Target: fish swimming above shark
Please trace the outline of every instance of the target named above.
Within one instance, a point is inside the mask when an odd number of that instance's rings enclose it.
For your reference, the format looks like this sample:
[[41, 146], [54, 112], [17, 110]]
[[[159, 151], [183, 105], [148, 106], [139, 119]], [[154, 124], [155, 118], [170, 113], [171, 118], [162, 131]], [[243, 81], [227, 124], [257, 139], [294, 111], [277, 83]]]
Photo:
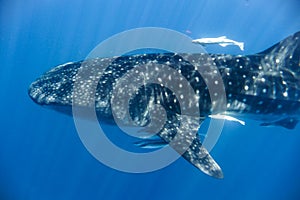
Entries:
[[200, 44], [204, 46], [205, 46], [209, 44], [217, 44], [223, 47], [225, 47], [229, 45], [235, 45], [239, 47], [240, 49], [240, 50], [244, 51], [244, 43], [242, 42], [238, 42], [231, 39], [229, 39], [225, 36], [219, 36], [221, 37], [211, 38], [202, 38], [196, 39], [191, 41], [194, 43]]
[[[96, 58], [78, 62], [68, 63], [55, 67], [38, 78], [29, 87], [28, 94], [35, 103], [68, 114], [72, 113], [74, 85], [77, 80], [77, 74], [81, 66], [88, 66], [91, 72], [98, 67], [102, 67], [109, 63], [102, 75], [97, 78], [97, 74], [89, 76], [92, 80], [98, 80], [93, 105], [99, 119], [113, 120], [111, 100], [117, 95], [126, 92], [126, 86], [116, 94], [112, 92], [115, 84], [130, 70], [134, 70], [143, 65], [146, 69], [141, 73], [145, 79], [156, 72], [156, 68], [152, 65], [159, 64], [166, 65], [184, 77], [193, 89], [197, 98], [188, 98], [184, 96], [177, 97], [170, 89], [161, 84], [147, 84], [139, 88], [129, 102], [128, 108], [133, 121], [142, 126], [151, 122], [149, 111], [155, 104], [160, 104], [166, 110], [167, 120], [163, 127], [157, 134], [159, 140], [146, 140], [138, 144], [142, 147], [167, 145], [178, 134], [183, 134], [177, 130], [181, 123], [184, 123], [184, 129], [188, 131], [197, 131], [205, 119], [211, 116], [218, 118], [222, 116], [229, 116], [224, 118], [242, 123], [239, 118], [256, 120], [263, 126], [279, 126], [292, 130], [298, 123], [300, 116], [300, 34], [299, 31], [262, 52], [251, 55], [206, 54], [202, 53], [190, 54], [166, 53], [156, 53], [136, 55], [126, 55], [115, 58]], [[186, 134], [183, 139], [191, 143], [182, 155], [186, 160], [206, 174], [218, 178], [223, 178], [223, 173], [220, 167], [204, 147], [198, 136]], [[214, 105], [220, 103], [211, 101], [210, 93], [205, 78], [197, 72], [197, 68], [210, 68], [212, 61], [214, 66], [219, 70], [225, 89], [226, 102], [221, 99], [226, 106], [225, 110], [220, 113], [213, 111]], [[181, 89], [179, 80], [170, 70], [170, 73], [157, 73], [157, 78], [165, 78], [171, 80], [176, 87]], [[199, 104], [200, 116], [182, 115], [182, 111], [194, 104]], [[85, 101], [77, 102], [83, 108], [92, 106]], [[174, 150], [180, 152], [181, 143], [171, 145]], [[85, 96], [85, 87], [83, 83], [79, 94]], [[215, 72], [207, 74], [213, 78]], [[217, 92], [212, 96], [219, 96]], [[184, 104], [179, 104], [179, 99]]]

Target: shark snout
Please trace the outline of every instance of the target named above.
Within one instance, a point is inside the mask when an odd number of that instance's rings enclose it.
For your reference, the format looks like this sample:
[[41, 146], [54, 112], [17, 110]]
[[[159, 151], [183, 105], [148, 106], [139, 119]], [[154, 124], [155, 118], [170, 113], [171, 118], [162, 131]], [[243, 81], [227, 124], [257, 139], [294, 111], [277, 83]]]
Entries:
[[29, 87], [28, 90], [28, 94], [31, 99], [36, 103], [39, 104], [43, 104], [43, 102], [46, 96], [45, 93], [42, 88], [38, 86], [38, 82], [37, 81], [33, 82]]

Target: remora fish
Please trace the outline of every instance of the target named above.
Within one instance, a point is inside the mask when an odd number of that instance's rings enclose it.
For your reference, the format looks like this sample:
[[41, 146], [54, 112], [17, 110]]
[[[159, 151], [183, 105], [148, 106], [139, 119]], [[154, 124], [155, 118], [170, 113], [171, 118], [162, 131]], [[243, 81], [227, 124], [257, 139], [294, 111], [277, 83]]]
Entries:
[[225, 36], [219, 36], [221, 37], [213, 38], [203, 38], [192, 40], [193, 44], [194, 43], [200, 44], [204, 46], [208, 44], [218, 44], [223, 47], [225, 47], [229, 45], [237, 45], [243, 52], [244, 48], [244, 43], [242, 42], [238, 42], [231, 39], [229, 39]]
[[[110, 58], [98, 58], [80, 62], [68, 63], [58, 66], [47, 72], [30, 85], [28, 92], [33, 101], [40, 105], [58, 110], [65, 113], [70, 113], [73, 99], [73, 87], [77, 78], [76, 74], [82, 65], [89, 66], [92, 70], [98, 67], [102, 67], [110, 63], [101, 77], [91, 77], [91, 79], [99, 80], [95, 96], [95, 107], [98, 117], [106, 119], [112, 119], [111, 104], [113, 85], [130, 70], [134, 69], [141, 65], [148, 66], [159, 63], [174, 69], [187, 79], [198, 97], [199, 107], [201, 114], [198, 119], [187, 116], [180, 116], [180, 106], [175, 95], [168, 89], [156, 84], [149, 84], [141, 88], [129, 102], [129, 109], [133, 120], [142, 125], [149, 123], [149, 109], [155, 104], [160, 103], [166, 110], [168, 121], [157, 135], [162, 139], [158, 141], [147, 140], [139, 146], [160, 146], [169, 142], [178, 133], [177, 128], [182, 120], [185, 122], [184, 126], [187, 131], [198, 130], [204, 119], [211, 115], [219, 114], [241, 118], [246, 117], [260, 121], [262, 126], [273, 125], [293, 129], [299, 121], [300, 107], [300, 31], [264, 51], [253, 55], [245, 56], [202, 54], [182, 54], [170, 53], [123, 56], [114, 59]], [[200, 63], [204, 66], [213, 61], [220, 72], [225, 86], [227, 102], [226, 107], [226, 112], [220, 113], [212, 113], [213, 107], [206, 84], [202, 77], [195, 69], [195, 64]], [[221, 169], [201, 144], [198, 136], [188, 136], [184, 139], [192, 141], [191, 145], [182, 156], [200, 170], [209, 175], [218, 178], [222, 178], [223, 174]], [[143, 72], [145, 79], [156, 70], [150, 69]], [[193, 100], [182, 97], [182, 101], [186, 101], [188, 106]], [[84, 102], [79, 102], [83, 108], [91, 106]], [[175, 150], [180, 150], [180, 144], [172, 146]], [[86, 96], [84, 85], [82, 85], [82, 96]], [[171, 74], [160, 74], [161, 77], [167, 77]], [[126, 92], [125, 89], [118, 92]]]

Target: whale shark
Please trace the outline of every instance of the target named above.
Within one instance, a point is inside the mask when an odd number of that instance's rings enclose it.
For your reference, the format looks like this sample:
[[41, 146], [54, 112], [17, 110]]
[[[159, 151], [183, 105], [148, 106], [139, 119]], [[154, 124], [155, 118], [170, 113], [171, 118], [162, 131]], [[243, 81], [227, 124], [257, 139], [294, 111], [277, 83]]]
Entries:
[[[181, 140], [171, 146], [175, 151], [179, 152], [186, 160], [206, 174], [216, 178], [223, 178], [222, 169], [205, 148], [199, 136], [187, 133], [198, 130], [205, 120], [211, 116], [228, 119], [242, 123], [241, 118], [257, 120], [261, 126], [277, 126], [289, 129], [295, 128], [299, 120], [300, 114], [300, 34], [299, 31], [263, 51], [252, 55], [207, 54], [201, 53], [190, 54], [168, 53], [157, 53], [125, 55], [114, 58], [94, 58], [83, 61], [66, 63], [55, 67], [32, 82], [28, 90], [29, 97], [37, 104], [68, 114], [72, 114], [72, 106], [74, 102], [74, 85], [78, 78], [77, 74], [82, 66], [88, 66], [91, 72], [96, 68], [108, 65], [100, 76], [92, 73], [88, 76], [93, 80], [98, 80], [93, 105], [84, 100], [76, 102], [82, 109], [94, 106], [98, 118], [105, 120], [109, 123], [113, 123], [112, 100], [116, 96], [126, 92], [127, 85], [116, 93], [112, 93], [114, 86], [128, 71], [136, 69], [141, 65], [146, 66], [142, 73], [144, 79], [156, 72], [156, 68], [150, 67], [157, 64], [166, 65], [174, 70], [167, 73], [158, 73], [157, 77], [169, 79], [180, 89], [180, 84], [173, 71], [177, 72], [187, 80], [195, 93], [195, 98], [187, 98], [183, 95], [178, 97], [168, 88], [161, 84], [148, 83], [138, 89], [129, 101], [128, 109], [132, 120], [143, 127], [151, 122], [150, 110], [156, 104], [160, 104], [166, 111], [167, 120], [157, 134], [155, 139], [147, 138], [136, 143], [141, 147], [158, 147], [169, 144], [176, 135], [182, 135]], [[207, 75], [213, 79], [214, 71], [209, 71], [211, 64], [217, 68], [224, 84], [225, 96], [219, 99], [225, 105], [225, 109], [215, 109], [214, 105], [220, 103], [212, 101], [211, 95], [218, 96], [218, 92], [210, 94], [205, 78], [197, 72], [197, 68], [207, 69]], [[198, 104], [200, 110], [199, 114], [182, 115], [183, 111], [194, 104]], [[81, 90], [75, 95], [85, 96], [85, 85], [81, 83]], [[189, 146], [182, 152], [182, 143], [189, 141]], [[184, 131], [177, 129], [182, 123]], [[179, 105], [179, 100], [184, 103]], [[118, 114], [122, 115], [121, 110]], [[218, 84], [215, 80], [214, 84]]]

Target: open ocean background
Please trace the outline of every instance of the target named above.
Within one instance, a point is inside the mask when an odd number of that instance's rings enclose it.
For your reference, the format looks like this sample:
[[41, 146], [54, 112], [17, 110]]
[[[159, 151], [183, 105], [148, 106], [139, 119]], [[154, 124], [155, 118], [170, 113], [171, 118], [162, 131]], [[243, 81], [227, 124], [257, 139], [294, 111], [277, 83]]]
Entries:
[[257, 122], [250, 121], [244, 126], [227, 121], [222, 134], [211, 154], [223, 169], [224, 179], [218, 180], [204, 174], [182, 158], [164, 169], [146, 174], [130, 174], [117, 171], [105, 166], [92, 157], [80, 141], [71, 117], [38, 106], [27, 95], [28, 85], [43, 73], [56, 65], [71, 61], [83, 60], [97, 44], [115, 34], [129, 29], [148, 26], [168, 28], [184, 33], [193, 38], [226, 36], [235, 40], [245, 42], [245, 51], [241, 52], [235, 45], [224, 48], [216, 46], [208, 47], [207, 51], [215, 53], [251, 54], [261, 51], [300, 30], [300, 1], [296, 0], [184, 0], [155, 0], [151, 1], [129, 0], [14, 0], [0, 0], [0, 7], [0, 124], [0, 200], [11, 200], [122, 199], [239, 199], [247, 200], [260, 199], [300, 199], [300, 128], [299, 124], [293, 131], [278, 127], [260, 127]]

